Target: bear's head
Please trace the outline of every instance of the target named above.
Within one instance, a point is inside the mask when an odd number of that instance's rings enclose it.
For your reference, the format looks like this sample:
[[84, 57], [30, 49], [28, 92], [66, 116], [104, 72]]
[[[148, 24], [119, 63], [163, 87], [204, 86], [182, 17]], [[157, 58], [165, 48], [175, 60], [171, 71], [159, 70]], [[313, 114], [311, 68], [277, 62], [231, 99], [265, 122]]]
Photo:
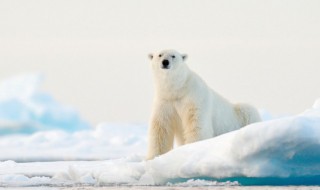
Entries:
[[151, 60], [153, 69], [167, 71], [179, 69], [179, 68], [184, 66], [185, 65], [184, 62], [186, 60], [187, 56], [186, 54], [181, 54], [178, 52], [174, 50], [164, 50], [158, 53], [150, 54], [149, 55], [149, 59]]

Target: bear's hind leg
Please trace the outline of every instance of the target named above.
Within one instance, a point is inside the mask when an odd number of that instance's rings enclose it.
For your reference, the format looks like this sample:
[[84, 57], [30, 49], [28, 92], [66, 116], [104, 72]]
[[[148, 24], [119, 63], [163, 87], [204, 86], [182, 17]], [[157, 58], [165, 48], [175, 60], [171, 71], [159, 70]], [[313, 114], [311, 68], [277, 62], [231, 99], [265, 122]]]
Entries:
[[248, 125], [252, 123], [259, 122], [261, 121], [261, 118], [259, 113], [257, 109], [252, 106], [248, 104], [235, 104], [234, 107], [235, 110], [239, 120], [241, 121], [242, 125], [242, 127]]

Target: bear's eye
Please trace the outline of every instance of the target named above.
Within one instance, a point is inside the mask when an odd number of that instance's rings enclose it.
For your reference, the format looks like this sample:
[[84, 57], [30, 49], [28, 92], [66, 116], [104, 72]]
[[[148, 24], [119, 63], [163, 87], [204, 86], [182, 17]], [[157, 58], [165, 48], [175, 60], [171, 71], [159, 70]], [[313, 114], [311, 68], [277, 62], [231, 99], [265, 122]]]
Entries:
[[159, 57], [162, 57], [162, 54], [159, 54]]
[[173, 55], [170, 57], [175, 58], [175, 56]]

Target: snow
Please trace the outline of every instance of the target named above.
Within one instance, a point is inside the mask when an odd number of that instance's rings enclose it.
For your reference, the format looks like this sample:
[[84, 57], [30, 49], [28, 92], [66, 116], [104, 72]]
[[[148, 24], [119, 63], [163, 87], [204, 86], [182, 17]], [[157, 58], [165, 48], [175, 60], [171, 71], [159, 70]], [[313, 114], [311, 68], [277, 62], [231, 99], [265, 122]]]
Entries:
[[144, 125], [136, 125], [132, 124], [128, 125], [122, 124], [118, 124], [102, 123], [95, 128], [88, 130], [83, 130], [72, 132], [72, 133], [61, 130], [39, 131], [29, 135], [23, 134], [2, 136], [0, 139], [0, 148], [1, 152], [0, 156], [0, 160], [13, 160], [21, 162], [32, 161], [72, 160], [98, 160], [124, 157], [131, 154], [145, 154], [146, 146], [146, 136], [147, 127]]
[[318, 99], [311, 108], [298, 115], [274, 118], [269, 112], [261, 111], [264, 122], [252, 124], [241, 129], [210, 139], [178, 147], [167, 153], [149, 161], [144, 160], [146, 148], [147, 126], [142, 124], [129, 124], [103, 123], [91, 129], [75, 110], [58, 103], [49, 95], [40, 91], [39, 86], [42, 80], [41, 75], [27, 75], [8, 80], [0, 85], [0, 149], [0, 187], [53, 186], [111, 186], [115, 185], [146, 186], [160, 185], [175, 186], [215, 186], [252, 185], [320, 185], [320, 108]]
[[[81, 143], [81, 139], [85, 140], [95, 137], [102, 141], [108, 139], [106, 144], [111, 143], [115, 151], [120, 147], [129, 147], [136, 142], [141, 143], [135, 151], [124, 150], [123, 154], [132, 155], [123, 158], [97, 161], [74, 161], [17, 163], [13, 161], [0, 162], [0, 186], [7, 186], [14, 185], [28, 186], [36, 184], [51, 185], [81, 184], [86, 185], [177, 185], [185, 186], [208, 185], [263, 184], [289, 184], [320, 185], [320, 108], [312, 108], [298, 115], [252, 124], [241, 129], [210, 139], [179, 147], [150, 161], [145, 161], [142, 154], [135, 154], [138, 149], [145, 149], [145, 128], [143, 127], [139, 130], [125, 126], [104, 128], [105, 124], [100, 125], [97, 129], [74, 141]], [[128, 137], [119, 135], [136, 133], [141, 135]], [[55, 135], [59, 138], [69, 139], [70, 136], [60, 137], [64, 135]], [[101, 146], [97, 152], [106, 152]], [[72, 148], [65, 148], [71, 152]], [[103, 140], [103, 136], [108, 137]]]
[[[6, 168], [6, 172], [0, 172], [0, 186], [26, 186], [43, 185], [58, 186], [81, 185], [98, 185], [102, 186], [119, 185], [147, 185], [137, 182], [144, 172], [144, 166], [145, 162], [141, 161], [141, 158], [135, 157], [129, 157], [120, 159], [107, 161], [72, 161], [50, 162], [22, 163], [16, 163], [12, 161], [8, 161], [0, 163], [0, 169]], [[221, 182], [197, 179], [195, 180], [191, 179], [184, 182], [172, 183], [167, 183], [168, 186], [182, 186], [186, 187], [191, 186], [229, 186], [240, 185], [236, 182]]]
[[[300, 176], [320, 176], [320, 110], [310, 110], [297, 116], [253, 124], [239, 130], [235, 131], [204, 141], [181, 147], [153, 160], [148, 163], [148, 170], [145, 175], [151, 175], [156, 184], [165, 182], [171, 179], [182, 178], [190, 178], [200, 176], [206, 176], [214, 178], [248, 177], [254, 177], [258, 178], [275, 177], [286, 178]], [[165, 171], [160, 169], [165, 163], [169, 169]]]
[[90, 127], [88, 123], [81, 119], [78, 113], [74, 109], [69, 106], [62, 105], [55, 101], [53, 97], [47, 93], [41, 91], [41, 86], [44, 77], [40, 74], [28, 74], [24, 75], [13, 77], [3, 81], [0, 84], [0, 135], [18, 133], [25, 133], [29, 134], [41, 130], [59, 129], [67, 131], [74, 131], [82, 129], [89, 129]]

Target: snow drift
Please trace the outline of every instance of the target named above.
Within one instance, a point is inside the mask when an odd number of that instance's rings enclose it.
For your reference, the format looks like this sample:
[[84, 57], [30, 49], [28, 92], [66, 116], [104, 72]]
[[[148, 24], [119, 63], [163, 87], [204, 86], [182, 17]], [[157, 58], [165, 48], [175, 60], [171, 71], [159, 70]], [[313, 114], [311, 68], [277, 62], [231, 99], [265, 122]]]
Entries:
[[[17, 163], [12, 161], [0, 162], [0, 185], [7, 186], [14, 184], [28, 185], [37, 184], [63, 185], [68, 184], [109, 185], [121, 184], [130, 185], [141, 185], [186, 184], [216, 184], [223, 182], [230, 185], [235, 184], [254, 185], [320, 185], [320, 108], [318, 100], [312, 108], [299, 115], [252, 124], [241, 129], [207, 140], [182, 146], [171, 151], [150, 161], [144, 161], [142, 156], [130, 156], [126, 158], [102, 161], [70, 162]], [[124, 146], [130, 145], [130, 141]]]
[[0, 85], [0, 135], [18, 133], [31, 133], [40, 130], [46, 130], [58, 128], [67, 131], [72, 131], [89, 128], [89, 124], [80, 118], [79, 114], [71, 107], [60, 104], [56, 101], [48, 94], [40, 90], [40, 87], [43, 81], [42, 75], [38, 74], [29, 74], [10, 78], [1, 82]]
[[[320, 106], [315, 104], [314, 108], [296, 116], [253, 124], [239, 130], [235, 131], [204, 141], [181, 147], [151, 161], [146, 163], [147, 168], [145, 176], [156, 184], [180, 178], [190, 178], [202, 176], [216, 179], [231, 178], [237, 179], [246, 178], [267, 178], [287, 178], [289, 184], [300, 178], [304, 178], [320, 184]], [[168, 169], [165, 171], [160, 169], [165, 165]]]
[[[316, 101], [312, 108], [296, 116], [288, 116], [271, 120], [269, 114], [265, 112], [263, 116], [268, 121], [252, 124], [241, 129], [207, 140], [179, 147], [150, 161], [143, 161], [146, 148], [147, 125], [101, 124], [95, 128], [90, 128], [88, 124], [80, 118], [77, 112], [68, 106], [60, 105], [49, 95], [39, 90], [42, 79], [41, 75], [27, 75], [4, 81], [0, 86], [0, 161], [0, 186], [35, 186], [39, 185], [62, 186], [78, 184], [93, 185], [113, 185], [117, 184], [132, 185], [202, 185], [235, 185], [239, 183], [245, 185], [320, 185], [320, 99]], [[101, 160], [99, 161], [70, 161], [18, 163], [18, 161], [31, 161], [55, 160]], [[15, 161], [5, 161], [10, 159]]]

